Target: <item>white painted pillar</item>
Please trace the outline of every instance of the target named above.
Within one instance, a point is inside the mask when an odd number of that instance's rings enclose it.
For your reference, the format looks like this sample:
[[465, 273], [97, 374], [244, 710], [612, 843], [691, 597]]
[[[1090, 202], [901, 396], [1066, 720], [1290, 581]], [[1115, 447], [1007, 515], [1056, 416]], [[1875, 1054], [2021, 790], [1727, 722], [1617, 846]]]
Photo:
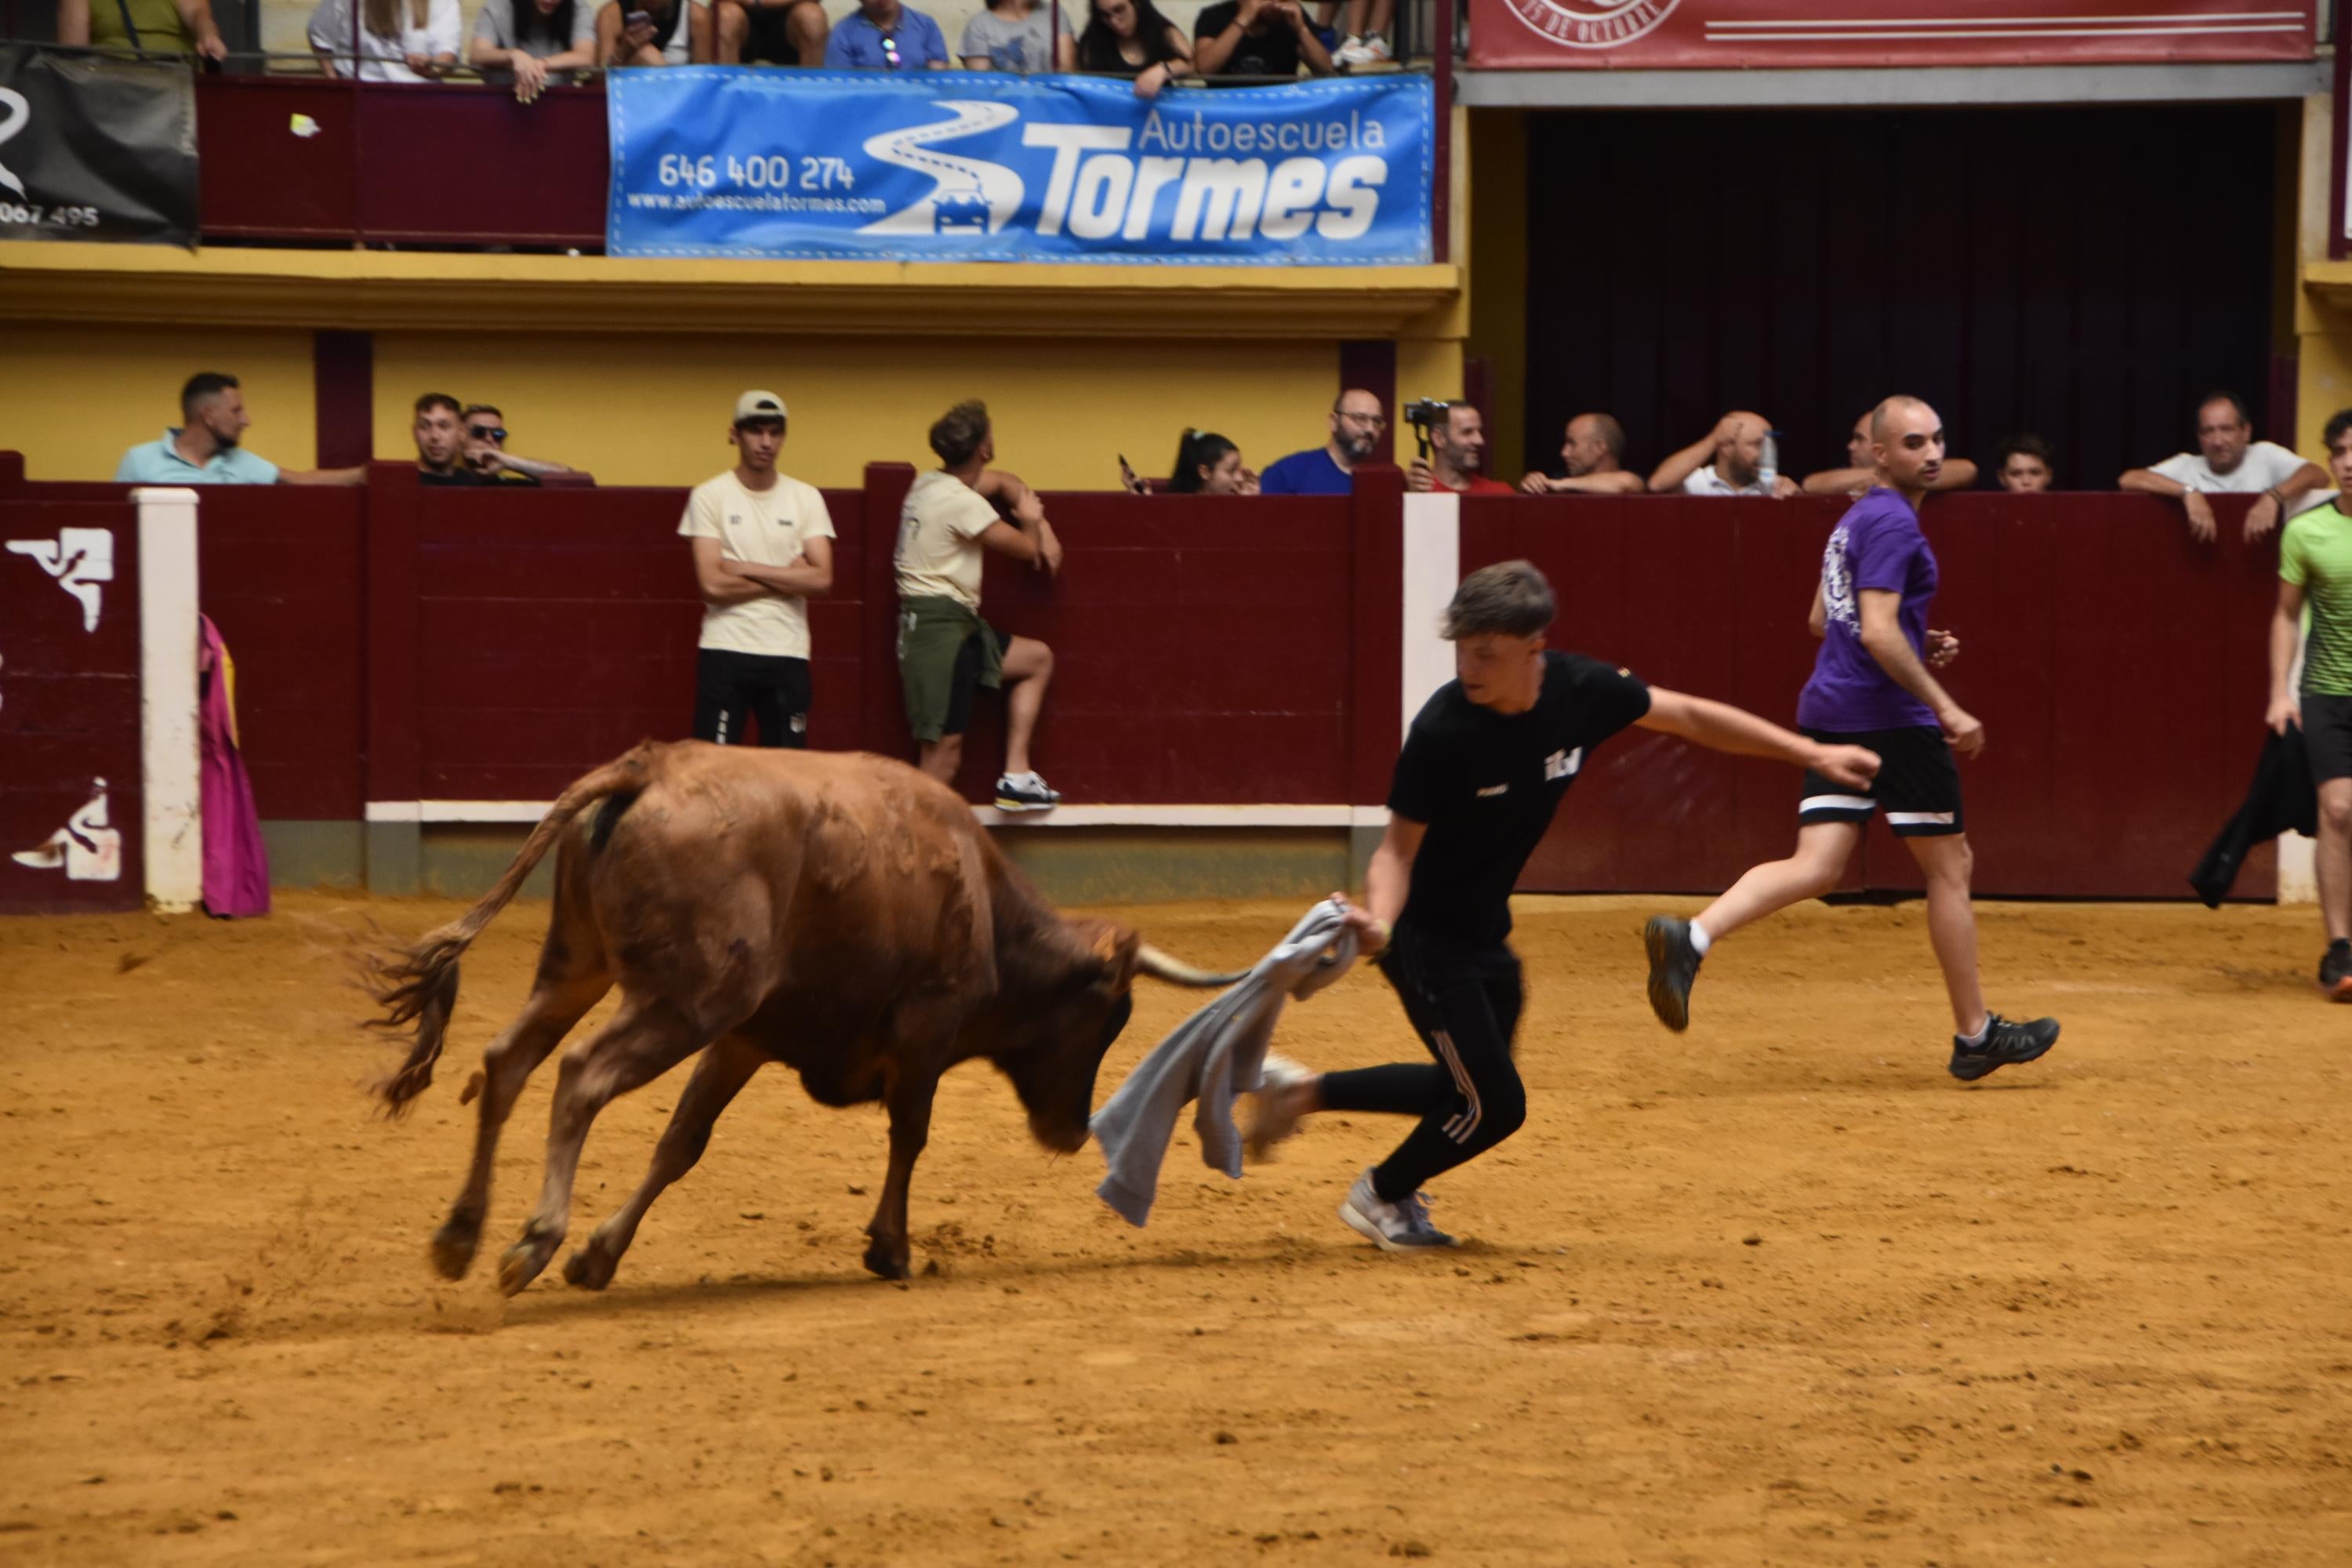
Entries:
[[1453, 647], [1440, 634], [1441, 616], [1460, 581], [1460, 496], [1451, 492], [1407, 493], [1403, 500], [1402, 538], [1403, 572], [1401, 648], [1402, 736], [1430, 697], [1454, 675]]
[[175, 912], [194, 909], [202, 899], [204, 861], [200, 787], [197, 492], [189, 488], [141, 488], [131, 492], [139, 511], [142, 728], [145, 890], [154, 908]]

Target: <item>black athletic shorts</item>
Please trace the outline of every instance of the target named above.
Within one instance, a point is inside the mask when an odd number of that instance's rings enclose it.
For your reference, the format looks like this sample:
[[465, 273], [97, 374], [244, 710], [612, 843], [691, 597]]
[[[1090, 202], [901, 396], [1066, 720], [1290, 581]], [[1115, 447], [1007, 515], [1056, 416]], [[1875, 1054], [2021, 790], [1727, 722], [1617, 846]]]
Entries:
[[1965, 829], [1960, 782], [1951, 749], [1937, 727], [1923, 726], [1856, 732], [1805, 731], [1810, 739], [1827, 744], [1850, 744], [1866, 748], [1879, 754], [1882, 767], [1870, 787], [1859, 792], [1809, 770], [1803, 777], [1800, 805], [1800, 823], [1866, 822], [1874, 809], [1884, 809], [1894, 833], [1905, 837], [1962, 834]]
[[2303, 693], [2299, 700], [2314, 786], [2334, 779], [2352, 777], [2352, 696]]
[[[961, 734], [968, 729], [974, 693], [978, 686], [982, 663], [982, 649], [979, 638], [984, 634], [976, 632], [968, 636], [959, 649], [951, 677], [948, 711], [941, 729], [942, 737]], [[1011, 635], [990, 627], [986, 633], [995, 638], [1000, 660], [1013, 639]]]
[[696, 739], [725, 744], [751, 744], [751, 721], [756, 720], [759, 745], [805, 750], [812, 687], [809, 661], [798, 658], [754, 655], [728, 649], [701, 648], [698, 651], [697, 689], [692, 733]]

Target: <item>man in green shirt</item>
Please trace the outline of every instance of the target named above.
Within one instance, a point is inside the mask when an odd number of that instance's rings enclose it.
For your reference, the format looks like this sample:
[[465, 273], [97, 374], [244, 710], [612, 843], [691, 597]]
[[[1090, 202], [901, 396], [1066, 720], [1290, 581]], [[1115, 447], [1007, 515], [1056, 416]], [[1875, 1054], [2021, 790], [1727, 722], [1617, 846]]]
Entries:
[[[2320, 966], [2319, 984], [2336, 1002], [2352, 1002], [2352, 516], [2345, 509], [2352, 492], [2352, 408], [2334, 415], [2325, 428], [2329, 470], [2339, 494], [2332, 503], [2307, 510], [2290, 521], [2281, 539], [2280, 592], [2270, 637], [2271, 695], [2266, 721], [2281, 735], [2290, 724], [2300, 725], [2305, 737], [2318, 802], [2318, 839], [2315, 859], [2319, 898], [2329, 942]], [[2311, 613], [2299, 690], [2289, 684], [2305, 605]]]
[[215, 61], [225, 59], [227, 47], [215, 23], [208, 0], [59, 0], [58, 38], [60, 44], [140, 51], [148, 54], [196, 54]]

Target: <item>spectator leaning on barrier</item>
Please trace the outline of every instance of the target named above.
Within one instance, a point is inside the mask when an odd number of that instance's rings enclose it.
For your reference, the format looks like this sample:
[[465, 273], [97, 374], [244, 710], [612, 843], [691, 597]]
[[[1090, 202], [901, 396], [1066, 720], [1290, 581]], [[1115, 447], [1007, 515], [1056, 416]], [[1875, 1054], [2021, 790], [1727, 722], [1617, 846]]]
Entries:
[[606, 0], [596, 15], [596, 59], [605, 68], [709, 64], [713, 58], [713, 25], [706, 0]]
[[765, 63], [791, 67], [816, 68], [824, 65], [829, 38], [829, 25], [819, 0], [715, 0], [714, 16], [716, 61], [721, 64]]
[[1182, 436], [1167, 489], [1168, 493], [1217, 495], [1259, 495], [1259, 478], [1244, 466], [1238, 445], [1218, 434], [1189, 430]]
[[[1857, 417], [1847, 442], [1848, 465], [1806, 476], [1801, 484], [1802, 493], [1813, 495], [1843, 495], [1859, 498], [1882, 482], [1875, 462], [1870, 427], [1875, 405]], [[1979, 475], [1977, 464], [1966, 458], [1947, 458], [1937, 479], [1924, 487], [1928, 494], [1973, 488]]]
[[519, 457], [506, 452], [504, 444], [509, 435], [504, 426], [502, 412], [496, 405], [476, 404], [466, 406], [460, 416], [464, 430], [464, 453], [466, 464], [484, 476], [504, 482], [538, 483], [542, 478], [563, 477], [592, 484], [593, 476], [559, 462]]
[[324, 73], [331, 78], [354, 76], [364, 81], [415, 83], [439, 79], [457, 65], [462, 22], [458, 0], [357, 0], [360, 31], [355, 39], [352, 33], [353, 0], [320, 0], [308, 24], [308, 40]]
[[1315, 76], [1329, 75], [1335, 69], [1332, 58], [1317, 36], [1298, 0], [1222, 0], [1201, 9], [1196, 20], [1193, 54], [1195, 68], [1204, 76], [1296, 78], [1302, 65]]
[[748, 744], [747, 719], [756, 719], [761, 746], [803, 749], [812, 699], [810, 635], [804, 599], [831, 592], [833, 582], [833, 524], [817, 489], [777, 471], [776, 461], [788, 428], [785, 405], [774, 393], [753, 390], [737, 399], [729, 439], [740, 451], [736, 467], [694, 489], [677, 531], [690, 541], [695, 577], [705, 606], [698, 645], [693, 736], [719, 743]]
[[[2319, 967], [2319, 985], [2335, 1000], [2352, 1003], [2352, 517], [2345, 510], [2347, 494], [2352, 494], [2352, 408], [2333, 416], [2324, 431], [2335, 483], [2344, 494], [2290, 521], [2283, 533], [2280, 551], [2280, 585], [2270, 640], [2271, 693], [2265, 721], [2282, 735], [2291, 724], [2302, 729], [2318, 803], [2315, 872], [2328, 943]], [[2290, 685], [2299, 641], [2304, 658], [2300, 687]], [[2312, 618], [2307, 640], [2300, 633], [2306, 603]]]
[[114, 481], [144, 485], [236, 484], [359, 484], [364, 479], [364, 467], [314, 470], [286, 470], [242, 447], [241, 437], [251, 422], [245, 410], [238, 379], [231, 374], [199, 372], [184, 385], [180, 399], [184, 426], [167, 428], [160, 440], [130, 447], [117, 465]]
[[570, 85], [576, 72], [593, 68], [597, 60], [593, 0], [484, 0], [471, 38], [467, 59], [492, 83], [511, 79], [517, 100], [530, 103], [550, 85]]
[[1518, 489], [1528, 494], [1627, 495], [1643, 493], [1645, 488], [1641, 477], [1622, 468], [1628, 445], [1621, 424], [1606, 412], [1576, 416], [1566, 424], [1560, 454], [1566, 477], [1555, 479], [1535, 471], [1525, 476]]
[[1475, 495], [1517, 493], [1513, 487], [1481, 474], [1486, 443], [1481, 411], [1467, 403], [1457, 402], [1446, 405], [1429, 428], [1430, 453], [1426, 458], [1416, 457], [1407, 471], [1406, 489], [1418, 492], [1443, 490]]
[[1380, 399], [1369, 391], [1351, 389], [1342, 393], [1328, 414], [1330, 437], [1323, 447], [1291, 454], [1270, 465], [1260, 477], [1261, 494], [1347, 494], [1351, 492], [1353, 468], [1372, 459], [1389, 426]]
[[992, 69], [1021, 74], [1075, 69], [1076, 46], [1068, 5], [1059, 8], [1060, 34], [1049, 42], [1049, 22], [1055, 8], [1044, 0], [991, 0], [987, 8], [968, 19], [957, 51], [965, 68], [979, 70]]
[[2120, 489], [2181, 498], [2191, 537], [2208, 542], [2216, 536], [2216, 524], [2207, 493], [2261, 494], [2246, 516], [2243, 533], [2249, 542], [2266, 535], [2282, 519], [2326, 501], [2326, 472], [2281, 445], [2255, 440], [2242, 400], [2228, 391], [2215, 390], [2200, 402], [2197, 414], [2198, 453], [2180, 453], [2150, 468], [2127, 469], [2117, 480]]
[[907, 713], [924, 772], [951, 784], [958, 770], [975, 689], [1013, 683], [1006, 698], [1006, 762], [993, 797], [999, 811], [1050, 810], [1061, 798], [1031, 766], [1030, 746], [1054, 668], [1053, 651], [1039, 640], [1000, 634], [979, 617], [984, 551], [990, 548], [1057, 575], [1063, 553], [1038, 497], [1014, 475], [987, 468], [994, 457], [992, 430], [984, 404], [975, 400], [956, 405], [930, 428], [929, 443], [943, 467], [917, 477], [903, 504], [895, 561], [899, 606], [898, 649]]
[[824, 59], [827, 68], [899, 71], [950, 68], [950, 62], [942, 31], [931, 17], [893, 0], [861, 0], [859, 10], [833, 27]]
[[1707, 435], [1666, 458], [1650, 477], [1647, 487], [1653, 491], [1717, 497], [1775, 495], [1782, 498], [1799, 493], [1799, 485], [1786, 475], [1780, 475], [1769, 493], [1761, 482], [1762, 445], [1771, 427], [1761, 416], [1743, 410], [1727, 413]]
[[58, 0], [57, 38], [59, 45], [135, 50], [147, 54], [195, 54], [213, 60], [225, 60], [228, 50], [212, 16], [209, 0]]
[[1159, 12], [1151, 0], [1088, 0], [1089, 20], [1078, 38], [1076, 52], [1079, 71], [1132, 78], [1136, 95], [1147, 99], [1154, 97], [1171, 80], [1193, 71], [1192, 50], [1181, 31]]
[[2054, 485], [2054, 458], [2051, 445], [2038, 435], [2022, 433], [2005, 438], [1998, 448], [1996, 478], [2000, 489], [2012, 493], [2035, 493], [2050, 490]]

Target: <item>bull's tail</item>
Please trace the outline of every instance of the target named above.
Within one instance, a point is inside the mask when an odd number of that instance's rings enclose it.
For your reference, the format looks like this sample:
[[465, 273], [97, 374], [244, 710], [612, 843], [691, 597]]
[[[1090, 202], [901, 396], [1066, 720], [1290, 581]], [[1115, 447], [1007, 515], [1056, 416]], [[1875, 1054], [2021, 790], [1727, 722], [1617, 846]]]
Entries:
[[402, 1066], [376, 1088], [388, 1114], [398, 1116], [430, 1085], [459, 988], [459, 960], [467, 948], [510, 901], [561, 835], [584, 809], [605, 797], [641, 790], [651, 781], [654, 750], [643, 743], [622, 757], [580, 778], [562, 794], [493, 888], [466, 915], [423, 936], [413, 944], [382, 949], [364, 957], [362, 984], [383, 1011], [367, 1026], [384, 1035], [407, 1037], [411, 1046]]

